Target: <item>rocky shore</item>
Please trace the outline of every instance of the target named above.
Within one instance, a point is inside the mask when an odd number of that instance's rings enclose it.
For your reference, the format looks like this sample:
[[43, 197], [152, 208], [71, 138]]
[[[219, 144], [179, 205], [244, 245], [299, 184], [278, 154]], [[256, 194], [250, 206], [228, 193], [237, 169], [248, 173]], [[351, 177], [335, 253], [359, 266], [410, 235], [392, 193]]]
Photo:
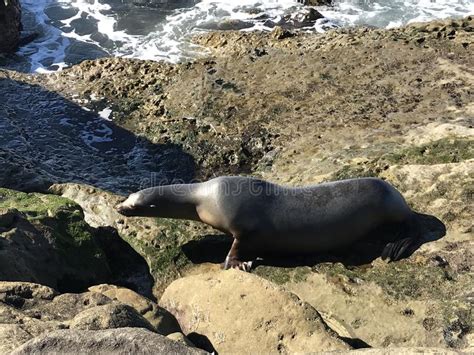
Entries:
[[[0, 281], [0, 352], [64, 351], [73, 348], [82, 351], [110, 351], [119, 348], [124, 352], [235, 353], [247, 352], [286, 353], [318, 351], [393, 353], [474, 351], [473, 309], [473, 278], [474, 105], [474, 18], [428, 22], [390, 30], [359, 28], [334, 30], [321, 34], [295, 33], [279, 27], [270, 33], [212, 32], [193, 38], [202, 48], [202, 58], [177, 65], [119, 58], [107, 58], [84, 62], [61, 72], [34, 76], [0, 69]], [[381, 261], [371, 244], [340, 253], [282, 263], [262, 262], [250, 273], [219, 270], [231, 241], [218, 232], [194, 222], [120, 216], [113, 208], [128, 193], [154, 184], [205, 179], [223, 174], [250, 174], [283, 184], [300, 185], [353, 177], [380, 176], [398, 188], [423, 221], [425, 242], [411, 257], [391, 264]]]

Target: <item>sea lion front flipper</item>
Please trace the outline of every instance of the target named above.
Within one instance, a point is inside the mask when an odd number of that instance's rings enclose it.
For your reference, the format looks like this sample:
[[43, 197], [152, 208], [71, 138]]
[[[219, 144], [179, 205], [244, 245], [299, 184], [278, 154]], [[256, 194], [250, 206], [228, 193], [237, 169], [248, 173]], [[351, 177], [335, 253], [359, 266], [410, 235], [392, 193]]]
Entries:
[[225, 270], [232, 268], [247, 272], [251, 271], [253, 265], [253, 261], [245, 261], [245, 262], [237, 260], [231, 260], [227, 257], [225, 262], [222, 265]]
[[247, 261], [245, 262], [240, 259], [239, 245], [240, 243], [238, 239], [234, 239], [234, 241], [222, 267], [226, 270], [232, 268], [240, 270], [247, 272], [250, 272], [253, 262], [251, 261]]

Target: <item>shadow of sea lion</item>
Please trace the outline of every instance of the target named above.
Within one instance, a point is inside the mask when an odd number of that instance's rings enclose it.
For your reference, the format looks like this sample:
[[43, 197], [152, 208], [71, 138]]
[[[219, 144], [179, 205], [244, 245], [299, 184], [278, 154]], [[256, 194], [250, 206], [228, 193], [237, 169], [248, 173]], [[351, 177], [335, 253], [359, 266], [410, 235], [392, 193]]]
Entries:
[[[254, 267], [260, 265], [283, 267], [312, 266], [326, 262], [339, 262], [346, 266], [359, 266], [371, 263], [372, 261], [381, 256], [384, 249], [387, 244], [405, 236], [406, 231], [399, 225], [385, 225], [374, 230], [364, 238], [348, 247], [343, 249], [314, 255], [290, 256], [287, 257], [267, 255], [258, 255], [259, 259], [254, 263]], [[233, 241], [232, 237], [224, 235], [206, 235], [200, 240], [191, 241], [185, 244], [181, 247], [183, 252], [190, 261], [196, 264], [208, 262], [213, 263], [223, 263]], [[416, 219], [418, 224], [419, 232], [418, 241], [403, 254], [402, 258], [408, 258], [420, 247], [425, 243], [437, 240], [446, 235], [446, 227], [439, 219], [433, 216], [424, 214], [416, 213]], [[250, 260], [256, 256], [248, 256]]]

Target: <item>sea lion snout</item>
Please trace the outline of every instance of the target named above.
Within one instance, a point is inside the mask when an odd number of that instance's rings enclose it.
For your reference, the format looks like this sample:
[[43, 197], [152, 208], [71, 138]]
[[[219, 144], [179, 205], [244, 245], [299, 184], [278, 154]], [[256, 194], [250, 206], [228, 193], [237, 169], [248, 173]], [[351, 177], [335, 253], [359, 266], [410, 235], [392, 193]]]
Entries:
[[126, 199], [122, 202], [115, 206], [115, 209], [121, 214], [127, 216], [131, 216], [136, 214], [138, 204], [137, 203], [138, 197], [136, 193], [135, 193], [133, 194], [132, 194]]
[[129, 216], [132, 214], [133, 208], [131, 208], [124, 203], [127, 201], [123, 201], [125, 202], [119, 203], [119, 204], [115, 206], [116, 211], [123, 215], [128, 216]]

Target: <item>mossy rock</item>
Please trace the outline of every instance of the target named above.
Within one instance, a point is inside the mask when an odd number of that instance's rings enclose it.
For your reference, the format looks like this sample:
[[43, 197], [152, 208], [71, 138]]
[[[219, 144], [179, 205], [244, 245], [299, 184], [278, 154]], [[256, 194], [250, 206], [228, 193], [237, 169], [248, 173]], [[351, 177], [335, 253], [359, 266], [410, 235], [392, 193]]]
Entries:
[[56, 216], [63, 211], [78, 215], [81, 218], [83, 218], [81, 207], [72, 201], [62, 197], [54, 195], [48, 195], [36, 193], [25, 193], [3, 188], [0, 188], [0, 208], [14, 208], [23, 213], [27, 216], [29, 220], [41, 219], [47, 217], [51, 217]]
[[414, 146], [402, 149], [398, 152], [387, 154], [381, 158], [390, 163], [399, 165], [414, 164], [429, 165], [440, 164], [455, 163], [474, 158], [474, 146], [472, 140], [459, 138], [455, 139], [447, 138], [435, 141], [419, 146]]
[[456, 138], [458, 139], [445, 138], [418, 146], [411, 146], [402, 148], [396, 151], [384, 154], [377, 158], [368, 161], [363, 164], [352, 165], [350, 164], [345, 165], [331, 175], [331, 180], [339, 180], [351, 178], [366, 177], [377, 177], [382, 172], [393, 165], [428, 165], [456, 163], [474, 158], [474, 145], [470, 139]]
[[306, 281], [307, 277], [311, 272], [311, 268], [307, 266], [300, 266], [292, 268], [279, 267], [265, 266], [260, 266], [255, 269], [255, 274], [270, 281], [280, 285], [283, 285], [289, 282], [302, 282]]
[[[15, 210], [17, 215], [16, 229], [0, 234], [3, 239], [3, 253], [6, 260], [14, 260], [20, 264], [23, 271], [10, 273], [5, 269], [3, 277], [10, 278], [14, 281], [30, 281], [39, 282], [61, 290], [74, 291], [79, 291], [94, 283], [107, 281], [110, 271], [104, 252], [99, 246], [95, 238], [95, 230], [85, 222], [83, 212], [79, 205], [67, 199], [58, 196], [35, 193], [26, 193], [0, 188], [0, 209]], [[10, 238], [13, 232], [19, 243], [19, 248], [11, 248]]]
[[135, 249], [147, 262], [151, 274], [155, 280], [156, 284], [155, 295], [161, 293], [169, 283], [180, 277], [193, 263], [186, 255], [183, 251], [183, 246], [192, 241], [196, 242], [208, 235], [211, 230], [195, 222], [160, 218], [156, 218], [154, 221], [155, 226], [150, 227], [152, 232], [143, 234], [139, 231], [131, 229], [122, 230], [120, 233], [121, 237]]
[[0, 208], [13, 208], [24, 214], [29, 221], [40, 225], [48, 229], [58, 251], [69, 258], [71, 262], [83, 264], [82, 258], [88, 259], [92, 257], [90, 261], [95, 262], [103, 258], [103, 253], [95, 242], [91, 229], [84, 220], [84, 216], [81, 207], [72, 201], [62, 197], [54, 195], [48, 195], [36, 193], [25, 193], [7, 189], [0, 188]]

